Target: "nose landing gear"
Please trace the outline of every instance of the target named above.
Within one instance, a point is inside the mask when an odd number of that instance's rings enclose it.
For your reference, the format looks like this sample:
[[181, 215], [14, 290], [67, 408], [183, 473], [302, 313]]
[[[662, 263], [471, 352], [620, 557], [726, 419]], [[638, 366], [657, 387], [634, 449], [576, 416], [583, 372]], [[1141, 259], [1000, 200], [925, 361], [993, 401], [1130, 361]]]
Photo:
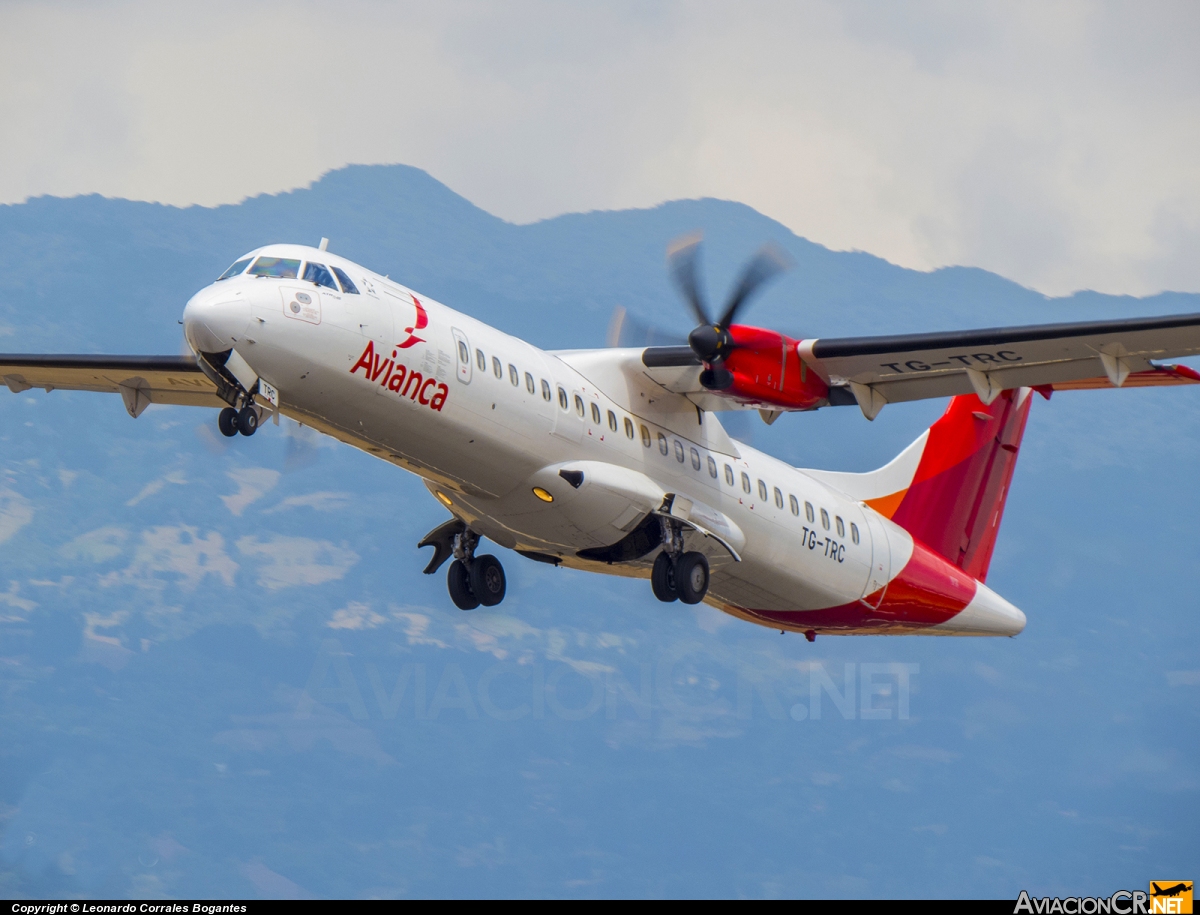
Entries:
[[453, 537], [453, 548], [454, 560], [448, 569], [447, 586], [452, 601], [461, 610], [472, 610], [481, 605], [489, 607], [500, 604], [506, 595], [506, 578], [501, 562], [493, 555], [474, 556], [474, 552], [478, 544], [478, 535], [469, 529], [465, 529]]
[[681, 601], [686, 604], [699, 604], [706, 596], [709, 584], [709, 566], [706, 556], [700, 552], [683, 550], [682, 531], [675, 522], [662, 518], [664, 548], [656, 558], [652, 569], [651, 580], [652, 590], [656, 598], [663, 602]]

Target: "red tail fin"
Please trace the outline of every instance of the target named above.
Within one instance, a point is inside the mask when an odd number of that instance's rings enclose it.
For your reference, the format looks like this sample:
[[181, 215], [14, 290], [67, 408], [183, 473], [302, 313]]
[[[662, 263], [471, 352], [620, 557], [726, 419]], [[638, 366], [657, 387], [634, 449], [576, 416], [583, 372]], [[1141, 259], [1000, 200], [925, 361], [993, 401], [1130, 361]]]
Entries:
[[973, 394], [954, 397], [944, 415], [929, 429], [916, 470], [907, 489], [886, 500], [895, 506], [889, 516], [916, 538], [982, 582], [986, 578], [1030, 406], [1030, 388], [1005, 391], [988, 407]]

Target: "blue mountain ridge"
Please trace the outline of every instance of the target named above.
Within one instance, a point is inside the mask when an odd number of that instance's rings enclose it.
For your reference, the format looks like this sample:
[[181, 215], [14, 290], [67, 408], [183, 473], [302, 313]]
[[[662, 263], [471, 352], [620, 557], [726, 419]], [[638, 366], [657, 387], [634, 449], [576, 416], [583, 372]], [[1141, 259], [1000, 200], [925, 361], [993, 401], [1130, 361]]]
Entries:
[[[0, 396], [0, 896], [968, 896], [1103, 894], [1186, 873], [1197, 850], [1198, 710], [1195, 477], [1200, 394], [1184, 389], [1060, 394], [1034, 406], [988, 583], [1028, 613], [1029, 629], [1015, 640], [801, 639], [652, 599], [648, 584], [548, 568], [495, 547], [511, 577], [502, 607], [463, 614], [449, 604], [441, 575], [425, 577], [417, 539], [446, 516], [413, 476], [287, 424], [228, 442], [215, 434], [214, 412], [154, 406], [133, 423], [117, 398], [62, 392]], [[807, 336], [838, 336], [1200, 311], [1200, 295], [1046, 297], [977, 268], [911, 272], [868, 254], [828, 251], [741, 204], [704, 199], [513, 225], [486, 213], [416, 168], [355, 166], [329, 173], [308, 188], [214, 208], [179, 208], [92, 196], [0, 206], [0, 351], [178, 353], [182, 303], [244, 251], [271, 241], [316, 242], [543, 347], [600, 346], [614, 306], [685, 333], [688, 317], [667, 279], [662, 253], [671, 238], [702, 228], [710, 299], [720, 299], [746, 257], [767, 240], [782, 246], [796, 266], [750, 307], [745, 320]], [[797, 465], [865, 470], [889, 460], [945, 408], [934, 402], [888, 407], [873, 424], [851, 408], [730, 427]], [[895, 665], [906, 665], [912, 688], [903, 696]]]

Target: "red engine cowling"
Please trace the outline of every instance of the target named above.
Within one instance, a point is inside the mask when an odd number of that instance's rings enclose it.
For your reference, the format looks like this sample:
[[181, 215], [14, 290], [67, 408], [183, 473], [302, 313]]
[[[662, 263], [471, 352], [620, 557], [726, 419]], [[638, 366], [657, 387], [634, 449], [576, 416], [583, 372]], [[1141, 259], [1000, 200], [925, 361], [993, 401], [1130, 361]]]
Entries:
[[800, 359], [797, 353], [797, 340], [772, 330], [743, 325], [731, 325], [727, 331], [735, 345], [722, 364], [732, 377], [732, 382], [721, 389], [709, 388], [710, 392], [749, 405], [757, 405], [764, 409], [807, 410], [816, 408], [827, 402], [829, 390], [825, 382]]

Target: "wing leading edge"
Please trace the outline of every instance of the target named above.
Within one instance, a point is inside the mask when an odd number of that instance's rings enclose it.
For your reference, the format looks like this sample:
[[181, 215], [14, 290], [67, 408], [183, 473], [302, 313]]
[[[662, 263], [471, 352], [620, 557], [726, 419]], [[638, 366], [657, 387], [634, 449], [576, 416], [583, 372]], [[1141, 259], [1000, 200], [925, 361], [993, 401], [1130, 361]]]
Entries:
[[[1027, 386], [1047, 390], [1200, 383], [1200, 376], [1186, 367], [1157, 365], [1154, 361], [1200, 354], [1200, 313], [1144, 318], [1025, 326], [923, 334], [802, 340], [796, 346], [799, 357], [830, 385], [830, 405], [858, 403], [871, 418], [883, 404], [975, 393], [988, 404], [1003, 390]], [[644, 349], [645, 372], [669, 389], [703, 401], [712, 410], [714, 395], [699, 385], [699, 363], [687, 347], [667, 346]]]

